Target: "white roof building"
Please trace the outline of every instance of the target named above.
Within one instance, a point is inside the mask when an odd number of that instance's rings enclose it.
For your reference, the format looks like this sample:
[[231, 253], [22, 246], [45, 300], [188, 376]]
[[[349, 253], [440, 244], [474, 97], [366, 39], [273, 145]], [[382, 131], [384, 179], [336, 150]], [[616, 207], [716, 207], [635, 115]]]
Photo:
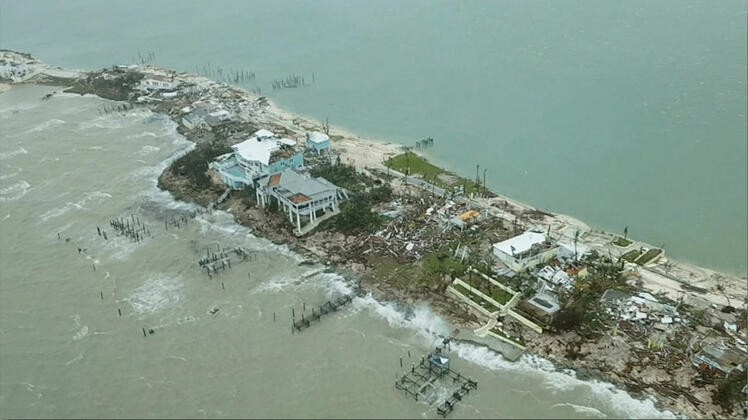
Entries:
[[268, 138], [275, 137], [274, 133], [266, 129], [261, 129], [253, 133], [252, 137], [261, 138]]
[[269, 163], [270, 157], [272, 153], [280, 148], [277, 139], [270, 137], [258, 137], [254, 136], [242, 142], [234, 145], [232, 147], [243, 160], [250, 162], [257, 161], [267, 166]]
[[530, 250], [533, 245], [545, 242], [546, 238], [544, 234], [529, 231], [514, 237], [498, 243], [493, 244], [494, 251], [499, 251], [507, 255], [512, 256], [518, 255]]
[[323, 133], [317, 131], [313, 131], [309, 133], [308, 134], [307, 139], [309, 142], [316, 143], [322, 143], [330, 141], [330, 140], [329, 136]]
[[286, 138], [280, 138], [278, 141], [282, 144], [293, 147], [294, 145], [295, 147], [297, 143], [295, 140]]
[[526, 269], [530, 269], [540, 264], [553, 259], [557, 256], [558, 248], [548, 243], [544, 234], [532, 231], [528, 231], [519, 235], [501, 242], [493, 244], [493, 253], [501, 262], [514, 271], [518, 272]]

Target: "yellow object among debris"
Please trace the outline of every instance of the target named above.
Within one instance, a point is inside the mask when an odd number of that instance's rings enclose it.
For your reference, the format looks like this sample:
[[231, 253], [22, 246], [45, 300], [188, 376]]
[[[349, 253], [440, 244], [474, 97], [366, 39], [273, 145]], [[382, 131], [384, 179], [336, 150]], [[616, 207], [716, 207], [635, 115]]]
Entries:
[[480, 215], [480, 213], [474, 210], [470, 210], [458, 216], [460, 220], [464, 221], [462, 222], [467, 222], [472, 220], [476, 218]]

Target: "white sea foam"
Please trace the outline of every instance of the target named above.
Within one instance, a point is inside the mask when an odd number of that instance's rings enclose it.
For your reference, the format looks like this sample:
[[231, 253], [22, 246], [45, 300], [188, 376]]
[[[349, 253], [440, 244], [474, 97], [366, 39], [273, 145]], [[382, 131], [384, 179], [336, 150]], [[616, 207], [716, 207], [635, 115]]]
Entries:
[[72, 338], [73, 340], [77, 340], [76, 341], [81, 339], [88, 335], [88, 330], [89, 332], [88, 326], [83, 326]]
[[559, 403], [554, 405], [550, 408], [564, 407], [568, 407], [572, 409], [575, 413], [585, 415], [594, 418], [607, 418], [608, 416], [604, 413], [599, 410], [592, 407], [570, 403]]
[[20, 167], [17, 171], [13, 172], [7, 173], [0, 175], [0, 180], [3, 180], [13, 178], [15, 177], [22, 172], [23, 169], [21, 168]]
[[[536, 355], [526, 354], [514, 363], [503, 358], [501, 354], [486, 347], [459, 341], [451, 343], [451, 348], [460, 358], [492, 371], [514, 374], [536, 374], [542, 376], [544, 386], [553, 392], [566, 392], [581, 388], [593, 395], [595, 400], [608, 404], [607, 410], [619, 416], [629, 418], [676, 418], [672, 412], [658, 410], [653, 399], [639, 400], [611, 384], [595, 380], [587, 381], [578, 379], [573, 371], [556, 369], [552, 362]], [[370, 294], [362, 298], [355, 298], [353, 307], [355, 312], [366, 308], [374, 315], [387, 321], [390, 327], [413, 329], [430, 346], [439, 344], [444, 337], [451, 333], [450, 325], [433, 312], [429, 305], [423, 304], [417, 306], [411, 311], [401, 308], [394, 304], [378, 302]], [[570, 407], [580, 414], [598, 415], [603, 413], [596, 408], [568, 403]]]
[[113, 260], [122, 261], [127, 259], [135, 250], [139, 248], [139, 244], [123, 236], [116, 236], [113, 232], [108, 234], [109, 241], [105, 241], [104, 250], [112, 252], [110, 256]]
[[594, 380], [588, 381], [578, 379], [572, 371], [558, 371], [551, 362], [535, 355], [524, 354], [517, 362], [509, 362], [499, 354], [485, 347], [462, 342], [458, 342], [451, 347], [461, 358], [493, 371], [499, 371], [503, 373], [522, 374], [534, 373], [542, 376], [544, 386], [551, 391], [560, 392], [568, 392], [580, 388], [593, 395], [595, 400], [607, 403], [609, 410], [619, 416], [629, 418], [676, 418], [672, 412], [658, 410], [653, 399], [638, 400], [622, 390], [609, 383]]
[[67, 202], [64, 206], [51, 209], [44, 213], [40, 217], [43, 223], [50, 219], [58, 217], [73, 209], [82, 210], [88, 210], [87, 205], [92, 202], [99, 203], [113, 196], [109, 193], [98, 191], [84, 193], [84, 197], [76, 202]]
[[319, 284], [328, 291], [328, 296], [332, 297], [340, 295], [345, 295], [350, 294], [353, 290], [349, 281], [348, 281], [342, 276], [336, 273], [321, 272], [311, 277], [311, 278], [315, 283]]
[[270, 292], [276, 293], [282, 291], [294, 288], [299, 285], [299, 279], [287, 273], [282, 273], [274, 276], [259, 285], [250, 292], [254, 294]]
[[136, 155], [141, 156], [145, 156], [152, 153], [160, 151], [160, 148], [155, 146], [147, 145], [141, 148], [137, 153], [136, 151]]
[[14, 201], [19, 199], [26, 195], [32, 186], [25, 180], [21, 180], [7, 187], [0, 188], [0, 202]]
[[125, 301], [128, 301], [136, 312], [142, 314], [153, 313], [172, 306], [179, 302], [181, 298], [180, 292], [184, 285], [183, 279], [178, 275], [171, 275], [163, 273], [152, 273], [146, 279], [143, 284], [133, 291]]
[[6, 160], [22, 154], [28, 154], [28, 151], [22, 147], [19, 147], [18, 149], [11, 151], [4, 152], [0, 152], [0, 160]]
[[157, 134], [150, 131], [146, 131], [136, 134], [132, 134], [125, 137], [128, 139], [136, 139], [146, 137], [151, 137], [155, 138], [159, 136]]
[[31, 133], [44, 131], [52, 127], [64, 124], [65, 122], [64, 120], [56, 119], [52, 119], [45, 121], [26, 131], [24, 134], [29, 134]]
[[397, 328], [406, 328], [415, 330], [418, 335], [423, 338], [428, 345], [433, 345], [441, 341], [443, 337], [450, 334], [451, 328], [445, 321], [435, 314], [427, 304], [419, 304], [411, 310], [403, 310], [393, 303], [388, 302], [383, 303], [375, 299], [370, 293], [365, 296], [354, 299], [353, 305], [354, 311], [359, 311], [363, 309], [367, 309], [374, 315], [386, 321], [390, 327]]

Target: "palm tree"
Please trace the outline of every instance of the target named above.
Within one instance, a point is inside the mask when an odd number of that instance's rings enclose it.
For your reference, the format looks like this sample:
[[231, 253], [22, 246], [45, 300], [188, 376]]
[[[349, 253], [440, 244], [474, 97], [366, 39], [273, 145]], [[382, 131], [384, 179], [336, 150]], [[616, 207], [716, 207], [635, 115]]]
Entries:
[[624, 229], [624, 239], [627, 239], [628, 230], [628, 226], [627, 225]]
[[[729, 297], [726, 293], [725, 290], [724, 285], [721, 283], [716, 284], [716, 288], [726, 299], [728, 303], [728, 306], [732, 307]], [[722, 276], [717, 274], [716, 278], [718, 281], [722, 280]]]

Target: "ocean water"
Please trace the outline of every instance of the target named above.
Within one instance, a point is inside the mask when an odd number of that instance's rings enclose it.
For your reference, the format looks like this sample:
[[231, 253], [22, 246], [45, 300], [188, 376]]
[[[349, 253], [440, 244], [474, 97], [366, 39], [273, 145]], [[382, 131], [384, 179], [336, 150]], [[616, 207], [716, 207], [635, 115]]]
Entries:
[[[291, 309], [299, 313], [351, 289], [349, 281], [318, 266], [299, 265], [303, 257], [253, 235], [224, 212], [199, 215], [178, 229], [164, 224], [199, 208], [177, 201], [156, 187], [156, 178], [170, 161], [194, 146], [177, 133], [173, 121], [140, 109], [117, 114], [99, 114], [106, 102], [97, 97], [59, 94], [44, 102], [40, 99], [55, 87], [21, 86], [0, 94], [0, 368], [0, 418], [209, 418], [310, 418], [435, 418], [435, 407], [406, 397], [393, 387], [401, 356], [407, 365], [432, 347], [454, 328], [432, 312], [426, 302], [407, 308], [364, 296], [300, 334], [290, 333]], [[547, 361], [529, 355], [512, 364], [486, 347], [460, 342], [451, 347], [452, 367], [477, 380], [480, 388], [460, 403], [453, 416], [480, 418], [639, 418], [672, 417], [672, 413], [657, 410], [652, 399], [638, 400], [606, 383], [578, 380], [573, 373], [558, 371]], [[218, 244], [225, 249], [242, 246], [258, 256], [209, 279], [196, 262]], [[146, 224], [153, 235], [138, 243], [114, 234], [107, 221], [120, 217]], [[107, 240], [97, 234], [97, 226], [107, 232]], [[144, 337], [142, 329], [154, 329], [154, 334]], [[443, 386], [438, 392], [443, 396], [450, 390]]]
[[[672, 257], [746, 276], [748, 189], [746, 126], [746, 4], [742, 1], [671, 0], [659, 1], [488, 1], [484, 2], [387, 0], [372, 2], [328, 1], [214, 2], [140, 1], [115, 3], [92, 1], [54, 2], [0, 2], [0, 46], [32, 53], [46, 62], [68, 67], [90, 69], [131, 61], [154, 50], [157, 64], [191, 72], [204, 67], [254, 71], [258, 78], [244, 87], [258, 88], [286, 109], [336, 124], [363, 135], [409, 145], [431, 135], [436, 143], [426, 154], [438, 163], [469, 176], [479, 164], [490, 188], [541, 208], [573, 215], [598, 228], [620, 232], [628, 225], [631, 236], [665, 248]], [[295, 73], [315, 82], [312, 87], [272, 91], [272, 81]]]

